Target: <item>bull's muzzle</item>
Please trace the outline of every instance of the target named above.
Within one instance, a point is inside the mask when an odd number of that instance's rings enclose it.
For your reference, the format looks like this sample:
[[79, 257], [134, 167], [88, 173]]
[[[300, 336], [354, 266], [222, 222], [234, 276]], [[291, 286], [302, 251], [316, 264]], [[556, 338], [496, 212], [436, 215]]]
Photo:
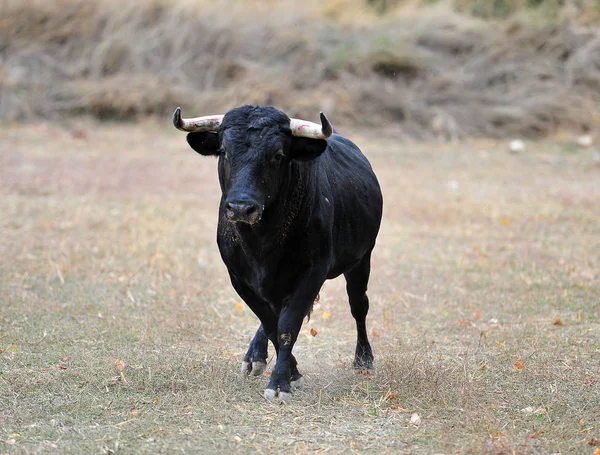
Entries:
[[260, 220], [262, 216], [263, 208], [257, 203], [250, 201], [227, 201], [225, 207], [225, 212], [227, 220], [231, 222], [240, 222], [252, 225]]

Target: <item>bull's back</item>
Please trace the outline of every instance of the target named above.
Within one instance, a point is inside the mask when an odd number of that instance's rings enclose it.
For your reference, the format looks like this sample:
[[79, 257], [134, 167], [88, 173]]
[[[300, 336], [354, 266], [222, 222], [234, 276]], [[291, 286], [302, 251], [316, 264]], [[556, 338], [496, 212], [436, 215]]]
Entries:
[[332, 231], [333, 251], [332, 266], [328, 277], [332, 278], [351, 269], [367, 253], [373, 249], [381, 222], [383, 201], [379, 183], [368, 160], [354, 143], [340, 135], [334, 134], [328, 141], [328, 148], [321, 158], [321, 170], [326, 173], [333, 209]]

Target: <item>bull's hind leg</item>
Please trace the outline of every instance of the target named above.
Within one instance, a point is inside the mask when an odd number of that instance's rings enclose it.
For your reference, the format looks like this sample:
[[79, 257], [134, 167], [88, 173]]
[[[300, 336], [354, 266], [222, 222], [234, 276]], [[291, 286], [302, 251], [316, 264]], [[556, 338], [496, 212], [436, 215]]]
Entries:
[[368, 338], [366, 327], [366, 318], [369, 308], [369, 301], [366, 293], [370, 272], [370, 262], [371, 252], [368, 252], [357, 266], [348, 272], [344, 274], [347, 284], [347, 292], [352, 315], [355, 319], [357, 328], [357, 343], [353, 365], [355, 369], [360, 371], [367, 370], [371, 370], [373, 366], [373, 353]]
[[245, 375], [249, 375], [258, 376], [262, 375], [266, 368], [267, 361], [268, 339], [264, 331], [263, 325], [261, 323], [253, 339], [250, 344], [247, 352], [242, 363], [241, 372]]

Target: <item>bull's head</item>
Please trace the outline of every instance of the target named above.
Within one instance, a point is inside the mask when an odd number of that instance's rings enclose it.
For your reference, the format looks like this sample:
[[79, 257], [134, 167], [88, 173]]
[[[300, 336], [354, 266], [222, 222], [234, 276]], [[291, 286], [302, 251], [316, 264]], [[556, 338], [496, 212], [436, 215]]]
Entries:
[[223, 197], [225, 213], [229, 221], [253, 224], [260, 220], [265, 209], [277, 200], [280, 187], [289, 176], [291, 161], [309, 161], [321, 155], [327, 147], [326, 139], [332, 134], [333, 128], [323, 113], [320, 114], [321, 125], [298, 119], [291, 119], [281, 111], [268, 107], [243, 106], [232, 110], [226, 114], [185, 119], [181, 117], [180, 107], [176, 109], [173, 116], [173, 123], [178, 129], [188, 132], [187, 141], [194, 150], [204, 156], [219, 156], [219, 178]]

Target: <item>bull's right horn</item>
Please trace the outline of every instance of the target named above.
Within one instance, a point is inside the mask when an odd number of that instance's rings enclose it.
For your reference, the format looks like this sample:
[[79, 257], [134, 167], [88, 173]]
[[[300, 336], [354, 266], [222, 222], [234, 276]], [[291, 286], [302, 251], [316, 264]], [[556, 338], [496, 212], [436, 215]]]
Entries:
[[173, 115], [173, 123], [176, 128], [182, 131], [191, 132], [217, 132], [219, 127], [222, 122], [224, 115], [214, 115], [192, 118], [185, 119], [181, 117], [181, 108], [177, 107]]

